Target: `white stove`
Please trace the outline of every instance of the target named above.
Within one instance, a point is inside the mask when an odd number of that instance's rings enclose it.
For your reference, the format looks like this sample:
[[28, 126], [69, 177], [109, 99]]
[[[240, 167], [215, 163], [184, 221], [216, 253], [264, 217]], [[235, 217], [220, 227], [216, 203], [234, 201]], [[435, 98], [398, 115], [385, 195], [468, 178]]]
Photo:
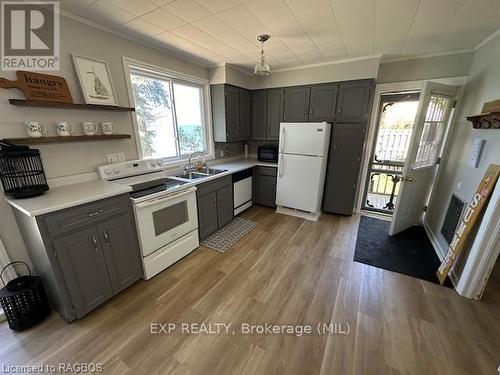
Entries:
[[168, 178], [162, 170], [163, 166], [161, 162], [153, 161], [133, 161], [129, 162], [100, 166], [98, 172], [101, 179], [110, 180], [114, 182], [131, 186], [133, 190], [130, 195], [133, 205], [137, 229], [143, 261], [144, 279], [148, 280], [162, 271], [195, 249], [199, 246], [197, 209], [196, 198], [196, 188], [189, 183]]

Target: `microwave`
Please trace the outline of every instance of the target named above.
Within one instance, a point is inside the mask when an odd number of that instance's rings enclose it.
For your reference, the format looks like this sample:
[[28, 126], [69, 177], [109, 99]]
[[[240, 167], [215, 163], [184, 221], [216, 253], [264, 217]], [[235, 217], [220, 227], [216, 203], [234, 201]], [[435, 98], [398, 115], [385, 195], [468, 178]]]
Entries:
[[258, 146], [257, 150], [258, 154], [258, 161], [265, 162], [274, 163], [278, 163], [279, 149], [277, 144], [273, 144], [275, 145], [264, 145]]

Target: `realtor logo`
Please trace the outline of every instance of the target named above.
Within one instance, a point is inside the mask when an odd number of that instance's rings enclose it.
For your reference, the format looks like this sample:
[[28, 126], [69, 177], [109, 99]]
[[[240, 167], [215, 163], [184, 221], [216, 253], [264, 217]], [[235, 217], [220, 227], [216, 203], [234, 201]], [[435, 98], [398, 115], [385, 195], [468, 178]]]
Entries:
[[1, 70], [25, 70], [42, 71], [59, 70], [59, 1], [54, 1], [1, 1], [2, 20]]

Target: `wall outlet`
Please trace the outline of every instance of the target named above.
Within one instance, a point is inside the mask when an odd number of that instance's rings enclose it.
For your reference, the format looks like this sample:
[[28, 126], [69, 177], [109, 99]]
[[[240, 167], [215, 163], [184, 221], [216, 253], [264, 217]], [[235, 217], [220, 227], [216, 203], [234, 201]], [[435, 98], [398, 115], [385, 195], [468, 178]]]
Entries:
[[125, 161], [125, 156], [123, 152], [121, 152], [117, 153], [107, 154], [107, 160], [109, 164], [111, 164]]

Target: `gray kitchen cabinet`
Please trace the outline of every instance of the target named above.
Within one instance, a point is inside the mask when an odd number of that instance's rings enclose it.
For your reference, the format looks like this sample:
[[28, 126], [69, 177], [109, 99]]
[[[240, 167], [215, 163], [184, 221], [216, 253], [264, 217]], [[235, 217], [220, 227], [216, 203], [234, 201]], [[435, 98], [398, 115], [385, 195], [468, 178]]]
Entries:
[[139, 253], [135, 247], [128, 244], [137, 242], [133, 229], [133, 223], [130, 215], [122, 215], [99, 224], [98, 228], [102, 247], [112, 288], [114, 294], [118, 293], [125, 289], [139, 279], [142, 275], [142, 270], [141, 259]]
[[251, 139], [256, 140], [266, 140], [267, 134], [267, 90], [257, 90], [252, 92], [251, 97]]
[[275, 207], [276, 197], [277, 173], [277, 168], [271, 167], [256, 167], [254, 177], [254, 203], [257, 204], [270, 207]]
[[199, 238], [203, 239], [218, 229], [230, 222], [233, 218], [233, 188], [231, 176], [226, 176], [213, 181], [204, 183], [197, 186], [197, 197], [199, 232]]
[[371, 101], [371, 97], [373, 82], [372, 80], [363, 80], [361, 81], [347, 82], [339, 84], [336, 120], [338, 122], [354, 122], [354, 123], [367, 121], [369, 114], [369, 105]]
[[280, 124], [283, 120], [284, 88], [278, 88], [276, 89], [271, 89], [267, 90], [267, 136], [266, 140], [277, 141], [279, 138], [279, 134]]
[[63, 274], [67, 289], [70, 295], [77, 318], [81, 317], [103, 303], [113, 295], [112, 290], [102, 249], [97, 228], [92, 227], [63, 237], [54, 241], [54, 251], [59, 262], [62, 274]]
[[213, 192], [208, 194], [198, 197], [197, 201], [198, 209], [199, 231], [199, 236], [201, 240], [206, 237], [218, 229], [218, 222], [217, 199], [217, 192]]
[[129, 194], [120, 195], [33, 217], [29, 216], [18, 210], [13, 210], [35, 271], [42, 278], [52, 305], [67, 322], [80, 318], [142, 277], [141, 253], [139, 247]]
[[329, 122], [333, 122], [335, 118], [335, 113], [337, 97], [338, 87], [337, 85], [332, 84], [330, 85], [320, 85], [311, 87], [308, 118], [308, 122], [321, 122], [325, 121]]
[[330, 148], [322, 207], [325, 212], [338, 214], [351, 215], [354, 209], [357, 187], [363, 147], [365, 136], [366, 123], [335, 123], [332, 130]]
[[217, 218], [218, 228], [222, 227], [230, 222], [233, 218], [233, 214], [234, 210], [233, 207], [233, 198], [232, 185], [229, 185], [217, 191], [216, 195], [217, 197]]
[[214, 130], [214, 142], [228, 142], [244, 140], [248, 139], [249, 116], [250, 106], [249, 99], [249, 94], [246, 94], [247, 90], [235, 86], [224, 84], [211, 85], [211, 94], [212, 114]]
[[239, 121], [240, 125], [239, 130], [239, 140], [246, 140], [250, 139], [251, 117], [251, 96], [250, 91], [244, 89], [240, 89], [239, 96]]
[[289, 87], [284, 89], [284, 110], [283, 121], [288, 122], [307, 122], [309, 117], [309, 105], [311, 89], [310, 87]]

